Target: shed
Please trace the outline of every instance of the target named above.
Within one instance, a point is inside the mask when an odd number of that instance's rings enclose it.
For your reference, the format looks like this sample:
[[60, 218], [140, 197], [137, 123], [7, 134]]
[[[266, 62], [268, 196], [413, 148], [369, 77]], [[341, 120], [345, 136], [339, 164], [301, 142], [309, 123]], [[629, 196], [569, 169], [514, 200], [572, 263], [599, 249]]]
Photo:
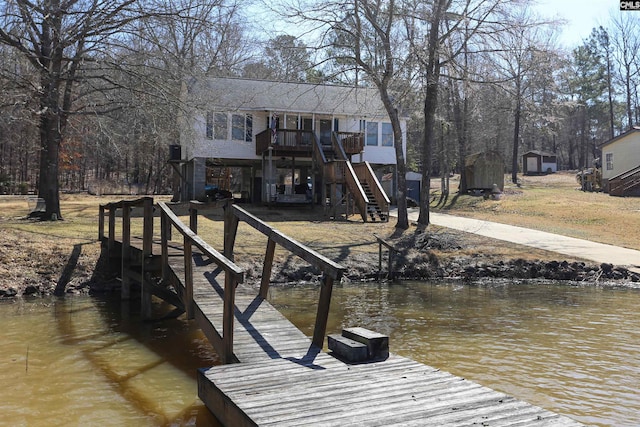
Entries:
[[414, 172], [407, 172], [406, 174], [407, 196], [416, 201], [416, 202], [420, 202], [421, 181], [422, 177], [421, 174]]
[[522, 158], [523, 166], [523, 173], [526, 175], [533, 175], [554, 173], [557, 172], [557, 158], [556, 154], [538, 150], [532, 150], [523, 154]]
[[495, 183], [501, 191], [504, 190], [504, 179], [505, 167], [504, 160], [501, 154], [495, 151], [487, 151], [470, 155], [465, 158], [465, 168], [466, 184], [467, 190], [491, 190]]

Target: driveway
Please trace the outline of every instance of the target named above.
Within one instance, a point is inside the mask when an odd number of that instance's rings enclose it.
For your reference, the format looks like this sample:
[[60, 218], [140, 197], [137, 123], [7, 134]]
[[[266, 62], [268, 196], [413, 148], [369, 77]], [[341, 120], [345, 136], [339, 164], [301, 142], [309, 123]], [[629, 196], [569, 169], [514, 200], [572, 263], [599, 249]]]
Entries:
[[[599, 263], [608, 263], [618, 266], [624, 266], [635, 272], [640, 273], [640, 251], [560, 235], [521, 227], [439, 213], [430, 212], [430, 220], [432, 224], [523, 245], [555, 252], [569, 256]], [[410, 208], [408, 216], [410, 221], [417, 221], [419, 212], [418, 208]], [[395, 208], [390, 211], [390, 216], [398, 216]]]

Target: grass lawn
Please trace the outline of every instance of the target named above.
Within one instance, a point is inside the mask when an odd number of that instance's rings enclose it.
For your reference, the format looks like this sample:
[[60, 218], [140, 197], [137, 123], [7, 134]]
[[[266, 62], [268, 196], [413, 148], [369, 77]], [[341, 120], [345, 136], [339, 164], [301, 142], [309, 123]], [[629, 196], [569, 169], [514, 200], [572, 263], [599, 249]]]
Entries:
[[[605, 193], [580, 192], [574, 173], [561, 172], [555, 174], [540, 176], [520, 176], [520, 187], [510, 183], [510, 176], [505, 176], [505, 190], [500, 200], [485, 200], [481, 197], [451, 195], [445, 205], [434, 209], [440, 212], [514, 225], [531, 228], [568, 236], [640, 250], [640, 198], [612, 197]], [[454, 179], [451, 184], [452, 192], [458, 185]], [[432, 185], [439, 187], [439, 180], [433, 180]]]
[[[98, 226], [98, 205], [119, 200], [122, 196], [97, 196], [83, 195], [61, 195], [61, 205], [64, 221], [43, 222], [26, 219], [29, 207], [25, 196], [0, 196], [0, 289], [14, 288], [21, 289], [31, 284], [46, 288], [62, 287], [72, 291], [93, 277], [101, 249], [97, 242]], [[619, 198], [600, 193], [579, 192], [573, 173], [558, 173], [552, 175], [536, 177], [521, 177], [521, 186], [515, 186], [506, 181], [505, 190], [500, 200], [485, 200], [480, 197], [451, 195], [444, 206], [431, 208], [437, 211], [538, 229], [559, 234], [632, 248], [640, 250], [640, 198]], [[270, 208], [259, 206], [245, 206], [249, 211], [286, 234], [335, 261], [358, 266], [366, 256], [377, 265], [378, 247], [373, 233], [383, 237], [406, 238], [416, 234], [417, 228], [412, 226], [401, 235], [394, 234], [394, 219], [387, 223], [363, 223], [357, 216], [335, 221], [326, 219], [320, 208]], [[557, 258], [555, 254], [482, 237], [430, 226], [428, 232], [467, 243], [454, 251], [432, 251], [438, 257], [482, 256], [490, 260], [514, 259], [549, 260]], [[260, 257], [266, 249], [267, 238], [241, 223], [236, 244], [236, 259]], [[205, 240], [220, 250], [222, 246], [223, 227], [220, 214], [213, 214], [199, 221], [199, 232]], [[278, 249], [276, 256], [280, 262], [286, 262], [288, 254]], [[438, 196], [439, 180], [433, 179], [434, 196]], [[458, 185], [453, 179], [450, 187], [454, 192]], [[169, 197], [163, 196], [155, 199], [168, 201]]]

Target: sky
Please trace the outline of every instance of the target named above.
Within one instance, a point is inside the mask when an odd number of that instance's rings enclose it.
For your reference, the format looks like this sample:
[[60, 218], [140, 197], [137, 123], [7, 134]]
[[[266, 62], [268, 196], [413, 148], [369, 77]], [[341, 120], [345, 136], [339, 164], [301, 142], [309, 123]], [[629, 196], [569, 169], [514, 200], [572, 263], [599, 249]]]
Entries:
[[538, 0], [537, 12], [542, 16], [551, 18], [558, 17], [567, 21], [567, 24], [562, 31], [558, 40], [563, 47], [571, 49], [581, 44], [584, 39], [588, 37], [593, 28], [601, 25], [606, 28], [611, 14], [626, 13], [636, 13], [640, 14], [640, 12], [619, 11], [619, 0]]

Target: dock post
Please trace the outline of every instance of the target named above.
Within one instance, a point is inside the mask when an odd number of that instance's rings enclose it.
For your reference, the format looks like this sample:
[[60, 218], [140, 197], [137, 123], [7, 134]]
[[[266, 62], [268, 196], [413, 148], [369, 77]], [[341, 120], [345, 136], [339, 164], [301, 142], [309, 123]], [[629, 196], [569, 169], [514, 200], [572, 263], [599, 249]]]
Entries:
[[326, 274], [323, 279], [320, 295], [312, 343], [317, 347], [322, 348], [324, 344], [324, 339], [326, 332], [326, 328], [329, 312], [334, 279]]
[[128, 300], [130, 297], [130, 288], [131, 282], [130, 278], [131, 256], [130, 244], [131, 242], [131, 210], [129, 205], [125, 201], [122, 208], [122, 241], [121, 264], [121, 300]]
[[270, 238], [268, 240], [266, 252], [263, 267], [260, 289], [260, 295], [263, 299], [267, 299], [270, 281], [276, 245], [276, 242]]
[[239, 221], [238, 217], [234, 213], [232, 203], [228, 200], [223, 207], [224, 213], [224, 251], [223, 255], [233, 262], [234, 260], [234, 254], [233, 254], [237, 232]]
[[141, 315], [143, 319], [151, 319], [152, 296], [150, 287], [151, 285], [146, 278], [146, 267], [152, 256], [153, 232], [153, 198], [149, 197], [145, 197], [143, 203], [143, 247], [141, 263]]
[[193, 265], [191, 239], [186, 235], [183, 238], [184, 250], [185, 284], [184, 302], [187, 319], [194, 319], [193, 304]]

